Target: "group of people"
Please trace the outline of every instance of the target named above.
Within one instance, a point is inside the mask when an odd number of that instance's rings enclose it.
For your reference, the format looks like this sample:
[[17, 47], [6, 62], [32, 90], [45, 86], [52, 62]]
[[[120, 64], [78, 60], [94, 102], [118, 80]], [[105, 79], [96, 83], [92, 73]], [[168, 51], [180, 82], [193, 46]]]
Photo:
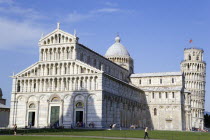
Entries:
[[132, 129], [136, 129], [137, 127], [138, 126], [134, 124], [129, 127]]
[[78, 126], [76, 127], [83, 127], [83, 122], [79, 122], [79, 120], [76, 125]]
[[59, 121], [58, 121], [54, 123], [52, 123], [50, 124], [50, 128], [57, 128], [55, 129], [59, 128]]
[[94, 128], [94, 123], [92, 122], [90, 123], [89, 124], [89, 128]]

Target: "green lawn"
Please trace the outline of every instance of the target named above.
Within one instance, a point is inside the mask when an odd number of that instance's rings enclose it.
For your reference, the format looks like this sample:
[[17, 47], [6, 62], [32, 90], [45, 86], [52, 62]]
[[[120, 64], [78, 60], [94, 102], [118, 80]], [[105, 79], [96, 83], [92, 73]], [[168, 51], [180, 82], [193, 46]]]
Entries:
[[[41, 135], [67, 135], [86, 136], [93, 136], [112, 137], [120, 137], [127, 138], [125, 137], [139, 138], [143, 138], [144, 134], [144, 131], [142, 130], [84, 130], [72, 129], [74, 130], [68, 129], [38, 129], [34, 130], [20, 130], [19, 129], [18, 134], [29, 135], [36, 135], [34, 134]], [[189, 132], [171, 131], [149, 131], [149, 134], [150, 138], [155, 139], [159, 139], [178, 140], [210, 140], [210, 133], [194, 132]], [[4, 132], [0, 132], [0, 134], [12, 134], [12, 132], [6, 131]]]
[[[58, 137], [54, 136], [56, 137], [41, 136], [0, 136], [0, 139], [3, 140], [108, 140], [108, 139], [103, 139], [101, 138], [102, 139], [96, 138], [83, 138], [67, 137]], [[110, 138], [109, 140], [112, 140]]]

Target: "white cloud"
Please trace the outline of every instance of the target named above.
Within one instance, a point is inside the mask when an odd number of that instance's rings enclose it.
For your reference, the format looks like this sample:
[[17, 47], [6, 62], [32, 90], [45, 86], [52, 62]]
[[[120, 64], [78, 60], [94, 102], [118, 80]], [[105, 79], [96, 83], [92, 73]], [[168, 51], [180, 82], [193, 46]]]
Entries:
[[67, 16], [65, 20], [65, 21], [70, 22], [77, 22], [82, 21], [88, 19], [92, 17], [94, 17], [94, 15], [90, 13], [84, 14], [77, 13], [76, 11], [72, 13], [71, 13], [68, 15]]
[[23, 19], [32, 20], [43, 19], [47, 17], [42, 16], [39, 12], [34, 10], [35, 9], [29, 8], [24, 8], [17, 6], [15, 2], [11, 0], [5, 1], [7, 0], [0, 0], [0, 13], [1, 15], [14, 16], [19, 16], [17, 17]]
[[113, 2], [105, 2], [105, 5], [108, 6], [114, 6], [112, 7], [117, 6], [118, 6], [118, 4]]
[[45, 30], [40, 27], [37, 27], [34, 23], [26, 22], [20, 22], [9, 19], [4, 18], [0, 18], [0, 29], [1, 33], [0, 36], [0, 40], [1, 44], [0, 45], [0, 49], [4, 49], [8, 50], [15, 49], [15, 50], [22, 49], [27, 49], [35, 47], [39, 46], [38, 45], [38, 40], [40, 39], [41, 35], [42, 32], [46, 32]]
[[88, 13], [77, 13], [79, 12], [75, 11], [74, 12], [69, 14], [65, 17], [64, 21], [71, 22], [77, 22], [93, 18], [100, 16], [100, 14], [109, 14], [118, 12], [122, 12], [124, 11], [118, 8], [102, 8], [100, 9], [93, 10], [86, 12]]
[[91, 12], [94, 13], [109, 13], [120, 12], [121, 10], [122, 9], [114, 8], [100, 8], [102, 9], [98, 9]]
[[[15, 2], [17, 1], [9, 0], [0, 0], [0, 33], [1, 31], [0, 38], [0, 50], [13, 50], [21, 52], [25, 52], [25, 51], [29, 52], [31, 48], [32, 49], [38, 46], [38, 41], [40, 38], [42, 33], [47, 31], [42, 27], [39, 25], [44, 25], [40, 22], [43, 18], [43, 16], [37, 11], [31, 8], [26, 8], [18, 6], [19, 5]], [[39, 22], [38, 19], [42, 19]]]

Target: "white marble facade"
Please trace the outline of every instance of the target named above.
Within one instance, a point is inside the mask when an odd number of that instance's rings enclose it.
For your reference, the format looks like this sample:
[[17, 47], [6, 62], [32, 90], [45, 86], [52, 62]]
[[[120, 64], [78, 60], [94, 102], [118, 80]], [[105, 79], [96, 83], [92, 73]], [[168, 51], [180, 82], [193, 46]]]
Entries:
[[[185, 82], [183, 72], [155, 73], [133, 74], [133, 60], [127, 50], [120, 42], [119, 36], [115, 38], [115, 43], [109, 48], [104, 56], [101, 55], [78, 42], [79, 38], [61, 30], [58, 23], [57, 29], [47, 35], [42, 37], [39, 41], [39, 61], [24, 70], [13, 76], [13, 86], [11, 100], [10, 126], [16, 123], [18, 127], [23, 127], [31, 125], [36, 128], [51, 127], [56, 127], [61, 126], [66, 128], [75, 127], [91, 127], [102, 128], [109, 127], [110, 124], [116, 123], [118, 127], [130, 127], [130, 125], [135, 125], [142, 128], [147, 126], [153, 129], [164, 130], [187, 130], [192, 129], [193, 120], [192, 116], [191, 99], [191, 90], [188, 91], [185, 87]], [[200, 110], [201, 118], [203, 112]]]

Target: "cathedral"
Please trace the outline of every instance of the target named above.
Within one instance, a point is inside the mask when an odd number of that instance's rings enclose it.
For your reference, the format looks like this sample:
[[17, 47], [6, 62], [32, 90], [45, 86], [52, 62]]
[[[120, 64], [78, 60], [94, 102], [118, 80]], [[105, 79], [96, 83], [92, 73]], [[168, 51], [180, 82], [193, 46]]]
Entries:
[[133, 60], [129, 53], [122, 44], [119, 36], [116, 37], [113, 45], [109, 47], [104, 56], [79, 43], [79, 38], [74, 34], [70, 34], [61, 30], [59, 23], [56, 29], [39, 40], [39, 61], [13, 76], [11, 99], [10, 128], [15, 124], [19, 127], [24, 127], [31, 126], [35, 128], [46, 128], [59, 127], [70, 128], [81, 127], [88, 128], [92, 127], [97, 128], [106, 128], [115, 123], [116, 127], [127, 128], [133, 125], [139, 128], [149, 127], [150, 129], [161, 130], [191, 130], [195, 128], [203, 129], [204, 121], [205, 82], [206, 70], [206, 64], [203, 60], [203, 49], [189, 48], [184, 50], [184, 59], [181, 63], [181, 70], [177, 72], [147, 73], [134, 73], [134, 67]]

